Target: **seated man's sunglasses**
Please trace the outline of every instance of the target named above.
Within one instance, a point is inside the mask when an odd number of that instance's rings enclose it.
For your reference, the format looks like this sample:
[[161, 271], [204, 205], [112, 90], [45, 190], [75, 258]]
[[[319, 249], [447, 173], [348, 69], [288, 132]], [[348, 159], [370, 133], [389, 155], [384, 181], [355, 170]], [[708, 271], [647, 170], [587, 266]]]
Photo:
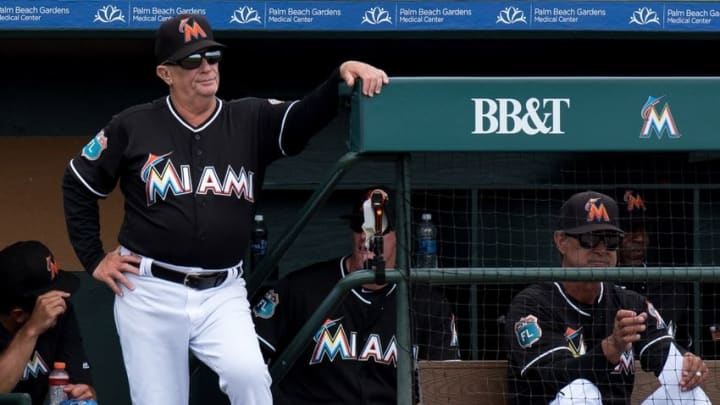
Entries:
[[202, 63], [202, 59], [204, 59], [211, 65], [217, 64], [222, 58], [222, 50], [209, 50], [204, 52], [192, 54], [176, 62], [172, 61], [167, 61], [163, 64], [168, 65], [177, 65], [183, 68], [188, 70], [192, 70], [198, 68]]
[[597, 247], [600, 242], [602, 241], [608, 251], [615, 251], [619, 249], [623, 237], [622, 234], [616, 233], [595, 233], [573, 234], [566, 233], [566, 235], [577, 240], [582, 248], [587, 249], [591, 249]]

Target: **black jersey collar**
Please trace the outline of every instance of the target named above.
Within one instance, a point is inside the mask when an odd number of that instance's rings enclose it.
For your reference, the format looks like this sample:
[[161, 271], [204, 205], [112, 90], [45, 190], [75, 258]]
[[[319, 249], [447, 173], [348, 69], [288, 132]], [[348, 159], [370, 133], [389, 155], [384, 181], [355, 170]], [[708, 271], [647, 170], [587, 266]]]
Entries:
[[[352, 294], [359, 300], [364, 303], [369, 305], [373, 302], [364, 297], [362, 293], [362, 286], [358, 286], [351, 290]], [[346, 260], [351, 257], [349, 255], [341, 257], [339, 264], [340, 277], [342, 278], [351, 273], [346, 269], [345, 264]], [[393, 284], [389, 284], [378, 291], [379, 292], [384, 291], [386, 297], [394, 293], [397, 286], [394, 282]]]
[[[577, 312], [585, 316], [591, 317], [591, 314], [583, 310], [578, 302], [566, 293], [561, 283], [557, 282], [552, 283], [565, 300], [569, 306], [573, 308]], [[601, 283], [601, 289], [595, 304], [601, 303], [605, 294], [605, 283]]]
[[219, 116], [223, 106], [222, 100], [216, 97], [216, 106], [215, 111], [207, 121], [200, 126], [196, 128], [191, 125], [184, 120], [177, 112], [174, 108], [169, 94], [166, 98], [166, 103], [171, 113], [179, 123], [191, 131], [197, 133], [202, 131], [215, 121], [214, 120]]

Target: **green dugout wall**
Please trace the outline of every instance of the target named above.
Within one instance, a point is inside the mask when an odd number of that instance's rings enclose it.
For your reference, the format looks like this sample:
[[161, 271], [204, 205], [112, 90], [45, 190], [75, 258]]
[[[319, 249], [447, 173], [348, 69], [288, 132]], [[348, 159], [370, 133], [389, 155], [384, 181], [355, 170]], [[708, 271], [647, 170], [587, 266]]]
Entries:
[[[712, 199], [719, 183], [717, 168], [718, 132], [711, 118], [717, 102], [720, 79], [712, 77], [564, 78], [395, 78], [380, 96], [372, 99], [351, 95], [350, 152], [344, 156], [309, 200], [297, 221], [277, 243], [269, 258], [249, 279], [249, 289], [256, 289], [273, 261], [277, 260], [350, 168], [365, 161], [392, 162], [398, 198], [396, 202], [398, 217], [406, 219], [397, 226], [400, 254], [397, 270], [388, 271], [389, 280], [399, 284], [399, 300], [404, 301], [398, 310], [398, 348], [410, 348], [407, 298], [401, 299], [409, 281], [428, 281], [441, 284], [478, 284], [503, 281], [526, 282], [541, 280], [658, 280], [693, 283], [694, 334], [700, 336], [701, 283], [717, 283], [720, 279], [713, 252], [720, 246], [714, 236]], [[689, 215], [691, 225], [683, 231], [692, 238], [688, 265], [638, 268], [576, 269], [557, 268], [557, 258], [545, 258], [539, 267], [518, 266], [498, 267], [482, 265], [479, 251], [472, 251], [465, 267], [442, 266], [438, 269], [414, 269], [411, 264], [413, 211], [413, 187], [428, 187], [424, 173], [415, 171], [411, 160], [437, 154], [463, 155], [470, 171], [477, 171], [474, 160], [493, 159], [498, 153], [566, 157], [572, 160], [586, 159], [586, 166], [607, 165], [608, 178], [581, 178], [567, 184], [553, 182], [559, 178], [549, 174], [542, 188], [567, 190], [615, 186], [619, 187], [660, 188], [688, 193], [696, 208]], [[350, 288], [374, 280], [373, 272], [358, 272], [342, 280], [271, 370], [275, 381], [281, 379], [327, 312]], [[411, 367], [409, 349], [398, 352], [398, 404], [411, 403]], [[630, 177], [614, 174], [613, 169], [628, 170], [627, 160], [639, 162], [640, 167], [646, 164], [646, 183], [631, 183]], [[667, 179], [664, 169], [660, 178], [653, 178], [653, 171], [675, 164], [686, 166], [694, 165], [691, 178], [683, 178], [684, 170], [670, 171], [678, 176]], [[468, 220], [475, 238], [482, 232], [481, 215], [473, 210]], [[454, 186], [464, 182], [467, 188], [483, 188], [482, 181], [470, 182], [465, 178], [446, 180]], [[490, 184], [486, 187], [514, 189], [511, 183]], [[483, 333], [471, 322], [474, 333]], [[529, 188], [530, 184], [519, 183], [515, 186]], [[473, 240], [471, 247], [484, 244]], [[477, 205], [473, 190], [472, 206]], [[703, 241], [703, 232], [711, 237]], [[471, 290], [470, 299], [476, 299]]]

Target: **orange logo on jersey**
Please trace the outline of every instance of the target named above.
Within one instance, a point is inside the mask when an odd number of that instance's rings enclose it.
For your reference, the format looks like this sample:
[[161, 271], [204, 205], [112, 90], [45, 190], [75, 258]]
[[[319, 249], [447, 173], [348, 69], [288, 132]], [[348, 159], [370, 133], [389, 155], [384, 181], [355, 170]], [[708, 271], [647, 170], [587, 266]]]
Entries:
[[595, 221], [610, 222], [609, 216], [605, 207], [604, 204], [600, 203], [597, 205], [600, 198], [590, 198], [585, 205], [585, 209], [588, 213], [587, 222], [597, 222]]
[[633, 195], [632, 190], [627, 190], [624, 195], [623, 199], [627, 204], [627, 210], [630, 212], [641, 209], [645, 212], [646, 208], [644, 201], [640, 195], [641, 194]]
[[56, 261], [55, 261], [53, 256], [51, 255], [47, 257], [46, 258], [47, 268], [48, 272], [50, 272], [51, 276], [51, 280], [54, 280], [57, 276], [59, 272], [59, 268]]
[[185, 18], [181, 20], [179, 27], [179, 32], [185, 34], [184, 39], [186, 43], [187, 43], [194, 39], [205, 38], [208, 36], [197, 21], [188, 22], [189, 18]]

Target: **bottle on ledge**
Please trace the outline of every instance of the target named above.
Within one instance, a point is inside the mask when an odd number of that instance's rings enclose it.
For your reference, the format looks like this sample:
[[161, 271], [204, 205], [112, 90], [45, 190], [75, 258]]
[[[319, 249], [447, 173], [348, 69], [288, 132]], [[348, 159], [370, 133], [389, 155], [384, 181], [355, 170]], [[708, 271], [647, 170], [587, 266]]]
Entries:
[[438, 268], [437, 253], [437, 228], [432, 222], [432, 215], [429, 213], [423, 213], [421, 217], [422, 221], [417, 225], [417, 241], [416, 264], [416, 268]]
[[263, 215], [261, 214], [256, 214], [254, 218], [253, 229], [251, 240], [251, 267], [252, 271], [256, 271], [260, 261], [268, 254], [268, 234]]
[[69, 384], [69, 375], [65, 369], [66, 365], [64, 362], [55, 362], [53, 365], [54, 368], [48, 377], [48, 398], [47, 405], [58, 405], [62, 402], [68, 399], [67, 395], [63, 389]]

